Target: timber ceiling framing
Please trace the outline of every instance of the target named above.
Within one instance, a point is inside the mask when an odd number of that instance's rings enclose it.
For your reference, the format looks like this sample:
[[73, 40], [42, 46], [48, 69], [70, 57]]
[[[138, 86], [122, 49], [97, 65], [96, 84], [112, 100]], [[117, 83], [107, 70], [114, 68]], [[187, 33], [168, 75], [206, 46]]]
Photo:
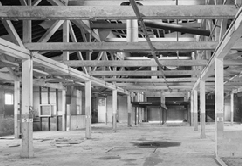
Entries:
[[[75, 0], [38, 0], [32, 1], [32, 6], [27, 6], [26, 0], [0, 0], [0, 16], [2, 20], [0, 26], [0, 50], [1, 54], [0, 69], [1, 84], [8, 84], [14, 80], [18, 80], [21, 75], [21, 59], [33, 58], [34, 64], [34, 85], [51, 86], [61, 89], [68, 85], [83, 86], [83, 82], [91, 80], [94, 86], [100, 86], [109, 89], [116, 89], [120, 92], [127, 94], [127, 91], [168, 91], [168, 85], [172, 90], [188, 92], [197, 87], [202, 79], [206, 79], [207, 91], [214, 92], [214, 58], [224, 58], [224, 79], [225, 91], [237, 91], [241, 89], [242, 65], [242, 45], [240, 24], [242, 19], [240, 6], [241, 0], [147, 0], [137, 1], [139, 10], [147, 28], [147, 33], [138, 26], [130, 25], [128, 21], [138, 19], [128, 1], [114, 0], [85, 0], [81, 1]], [[32, 20], [32, 42], [23, 42], [23, 20]], [[162, 67], [162, 72], [151, 55], [151, 49], [145, 39], [147, 34], [152, 42], [157, 58]], [[106, 90], [99, 87], [99, 91]]]

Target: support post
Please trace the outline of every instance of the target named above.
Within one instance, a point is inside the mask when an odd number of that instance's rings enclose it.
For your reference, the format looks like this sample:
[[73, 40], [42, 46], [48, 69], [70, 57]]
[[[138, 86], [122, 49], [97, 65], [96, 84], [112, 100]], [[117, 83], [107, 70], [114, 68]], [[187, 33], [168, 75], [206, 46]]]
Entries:
[[88, 139], [92, 138], [91, 137], [91, 81], [86, 81], [85, 84], [85, 116], [86, 122], [85, 120], [86, 124], [85, 122], [86, 126], [86, 130], [85, 137]]
[[195, 90], [193, 91], [194, 99], [194, 106], [193, 104], [194, 110], [194, 131], [198, 131], [198, 103], [197, 90]]
[[206, 138], [205, 131], [205, 123], [206, 125], [205, 118], [206, 111], [205, 98], [205, 80], [202, 79], [200, 82], [200, 116], [201, 132], [201, 138]]
[[230, 98], [231, 108], [230, 115], [231, 125], [233, 125], [234, 119], [234, 93], [231, 93]]
[[112, 123], [113, 121], [112, 128], [113, 126], [113, 131], [115, 131], [116, 133], [117, 127], [117, 89], [113, 89], [115, 90], [112, 90], [112, 103], [113, 115], [112, 116], [113, 118]]
[[132, 125], [132, 111], [131, 96], [129, 95], [127, 95], [127, 105], [128, 119], [127, 123], [128, 127], [131, 127]]
[[223, 117], [224, 99], [224, 94], [223, 77], [223, 59], [217, 58], [215, 58], [215, 152], [216, 158], [218, 155], [218, 147], [219, 143], [223, 136]]
[[21, 157], [26, 158], [31, 158], [34, 156], [33, 149], [33, 114], [32, 110], [33, 104], [33, 62], [32, 58], [22, 62], [22, 148]]
[[[70, 28], [70, 20], [65, 20], [63, 26], [63, 42], [69, 42], [70, 38], [69, 40], [70, 32], [69, 34]], [[67, 61], [71, 58], [69, 58], [70, 54], [68, 51], [64, 51], [66, 52], [63, 52], [63, 61]]]
[[21, 131], [20, 126], [21, 128], [20, 123], [21, 125], [20, 120], [21, 120], [20, 117], [20, 81], [15, 81], [14, 84], [14, 131], [15, 137], [16, 139], [20, 138], [21, 133], [20, 133]]
[[62, 90], [62, 131], [66, 131], [66, 90]]
[[190, 103], [190, 125], [193, 126], [194, 126], [194, 91], [191, 92]]

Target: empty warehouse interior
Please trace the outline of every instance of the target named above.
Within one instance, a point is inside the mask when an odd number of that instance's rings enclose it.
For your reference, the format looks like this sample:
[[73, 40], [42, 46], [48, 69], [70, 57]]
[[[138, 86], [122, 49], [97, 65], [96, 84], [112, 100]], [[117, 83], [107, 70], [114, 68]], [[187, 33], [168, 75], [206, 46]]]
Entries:
[[237, 166], [242, 164], [242, 83], [241, 79], [242, 67], [242, 0], [0, 0], [0, 148], [0, 158], [3, 165], [90, 165], [196, 165], [200, 166], [209, 165]]

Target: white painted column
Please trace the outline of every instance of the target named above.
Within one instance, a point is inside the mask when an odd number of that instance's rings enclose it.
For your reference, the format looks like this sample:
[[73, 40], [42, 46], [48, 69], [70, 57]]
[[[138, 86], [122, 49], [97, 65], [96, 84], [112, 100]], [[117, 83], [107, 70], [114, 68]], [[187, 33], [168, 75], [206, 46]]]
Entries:
[[231, 109], [230, 114], [231, 125], [233, 125], [234, 119], [234, 93], [231, 93], [230, 96]]
[[29, 59], [22, 62], [22, 148], [21, 157], [26, 158], [31, 158], [34, 156], [33, 147], [33, 111], [32, 113], [33, 105], [33, 60], [31, 59]]
[[206, 124], [205, 120], [206, 110], [205, 91], [205, 80], [201, 80], [200, 83], [200, 116], [201, 132], [201, 138], [206, 138], [205, 131], [205, 124]]
[[86, 129], [85, 136], [87, 139], [91, 138], [91, 81], [86, 81], [85, 84], [85, 121]]
[[20, 110], [20, 81], [14, 81], [14, 134], [16, 139], [20, 138], [21, 131], [20, 126], [21, 128]]
[[194, 109], [194, 131], [198, 131], [198, 101], [197, 90], [195, 90], [193, 91], [194, 99], [194, 103], [193, 107]]
[[217, 157], [218, 153], [218, 147], [219, 143], [223, 136], [223, 117], [224, 99], [224, 94], [223, 77], [223, 59], [215, 58], [215, 154]]
[[112, 108], [113, 112], [112, 119], [112, 125], [113, 131], [116, 131], [117, 129], [117, 89], [113, 89], [115, 90], [112, 90]]
[[127, 119], [128, 117], [127, 122], [128, 127], [132, 126], [132, 106], [131, 99], [131, 95], [127, 95], [127, 109], [128, 116]]
[[66, 90], [62, 90], [62, 131], [66, 131]]
[[193, 126], [194, 126], [194, 91], [191, 92], [190, 103], [190, 125]]

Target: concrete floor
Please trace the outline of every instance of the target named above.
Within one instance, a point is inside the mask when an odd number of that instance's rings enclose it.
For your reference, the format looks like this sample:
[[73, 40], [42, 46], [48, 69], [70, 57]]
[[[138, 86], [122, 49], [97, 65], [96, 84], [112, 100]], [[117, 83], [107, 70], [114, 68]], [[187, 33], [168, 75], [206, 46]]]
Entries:
[[84, 140], [85, 131], [53, 132], [34, 132], [34, 136], [35, 158], [31, 159], [21, 159], [20, 156], [21, 147], [19, 146], [22, 140], [16, 140], [0, 139], [0, 165], [3, 166], [110, 166], [136, 165], [139, 166], [178, 166], [218, 166], [214, 159], [214, 125], [210, 125], [206, 126], [207, 139], [200, 139], [200, 131], [193, 131], [193, 127], [187, 126], [163, 126], [152, 124], [143, 124], [129, 128], [124, 124], [118, 124], [118, 131], [114, 133], [111, 129], [111, 125], [98, 124], [92, 126], [92, 139], [88, 140]]

